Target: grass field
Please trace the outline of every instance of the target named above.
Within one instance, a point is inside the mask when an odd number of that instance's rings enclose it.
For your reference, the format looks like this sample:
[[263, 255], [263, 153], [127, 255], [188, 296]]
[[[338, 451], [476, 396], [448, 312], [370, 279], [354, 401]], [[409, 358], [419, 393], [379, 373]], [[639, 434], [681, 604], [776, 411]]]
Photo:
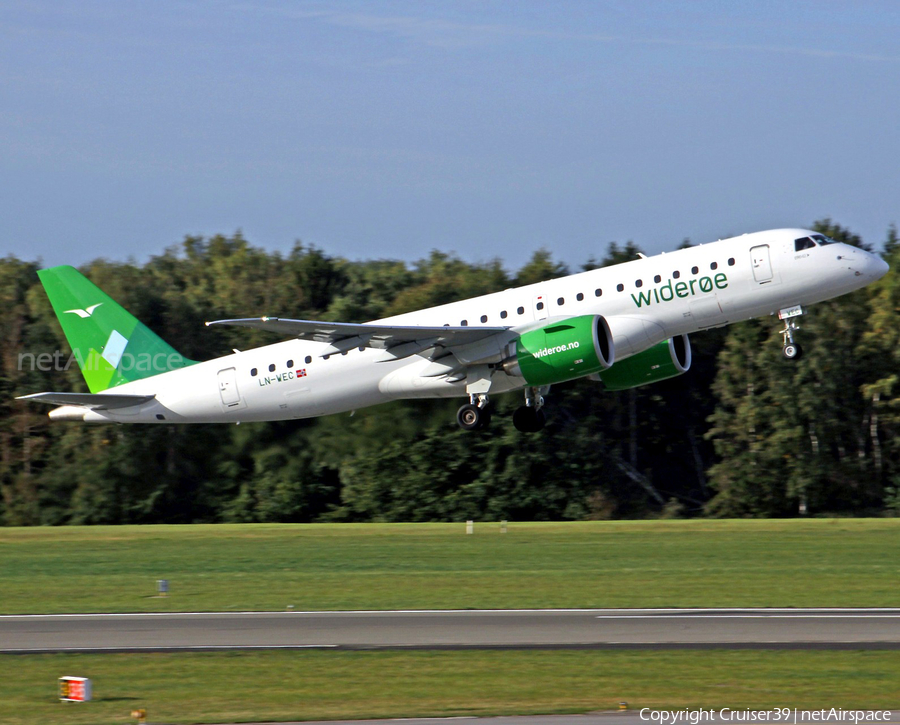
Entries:
[[[131, 709], [147, 708], [150, 723], [211, 723], [328, 718], [435, 716], [582, 712], [614, 708], [624, 699], [632, 709], [689, 707], [770, 709], [778, 707], [868, 709], [896, 707], [900, 667], [899, 652], [640, 651], [548, 652], [305, 652], [109, 655], [0, 656], [0, 722], [9, 725], [39, 723], [126, 723]], [[59, 703], [55, 698], [56, 679], [63, 675], [90, 676], [94, 682], [94, 703]]]
[[[466, 536], [464, 524], [131, 526], [116, 527], [0, 528], [0, 613], [73, 612], [281, 610], [291, 605], [297, 610], [447, 608], [829, 606], [900, 606], [900, 519], [831, 519], [821, 520], [663, 521], [510, 524], [505, 535], [497, 524], [476, 523], [474, 535]], [[156, 579], [169, 579], [170, 597], [154, 597]]]
[[[795, 606], [900, 606], [900, 520], [840, 520], [591, 522], [563, 524], [511, 524], [503, 535], [498, 524], [476, 524], [474, 536], [465, 535], [465, 525], [177, 526], [0, 529], [0, 610], [4, 613], [70, 612], [280, 610], [454, 608]], [[147, 707], [150, 722], [197, 723], [337, 718], [573, 712], [613, 708], [624, 699], [633, 707], [874, 708], [899, 706], [900, 652], [802, 651], [556, 651], [380, 652], [275, 651], [219, 653], [0, 656], [0, 723], [124, 723], [133, 708]], [[76, 705], [56, 702], [56, 679], [66, 674], [93, 678], [96, 702]], [[170, 580], [170, 597], [155, 597], [155, 580]]]

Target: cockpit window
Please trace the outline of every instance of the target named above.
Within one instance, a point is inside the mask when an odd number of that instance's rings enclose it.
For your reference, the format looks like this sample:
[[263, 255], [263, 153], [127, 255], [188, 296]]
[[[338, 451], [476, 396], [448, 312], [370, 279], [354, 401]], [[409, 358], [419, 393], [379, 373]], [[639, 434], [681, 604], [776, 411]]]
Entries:
[[820, 234], [812, 235], [812, 239], [819, 243], [821, 245], [825, 245], [837, 243], [836, 241], [826, 236]]
[[815, 242], [809, 237], [804, 237], [795, 240], [795, 251], [799, 252], [800, 251], [812, 248], [816, 246]]

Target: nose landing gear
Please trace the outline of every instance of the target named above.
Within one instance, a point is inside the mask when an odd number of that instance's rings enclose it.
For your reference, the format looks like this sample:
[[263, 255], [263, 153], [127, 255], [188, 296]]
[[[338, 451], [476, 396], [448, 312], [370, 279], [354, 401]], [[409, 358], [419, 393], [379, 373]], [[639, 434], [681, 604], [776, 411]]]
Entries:
[[794, 307], [783, 309], [779, 311], [779, 318], [785, 322], [785, 328], [780, 332], [783, 336], [783, 356], [788, 360], [794, 361], [799, 359], [802, 355], [803, 351], [801, 346], [794, 341], [793, 333], [800, 329], [794, 318], [803, 314], [803, 308], [799, 305]]

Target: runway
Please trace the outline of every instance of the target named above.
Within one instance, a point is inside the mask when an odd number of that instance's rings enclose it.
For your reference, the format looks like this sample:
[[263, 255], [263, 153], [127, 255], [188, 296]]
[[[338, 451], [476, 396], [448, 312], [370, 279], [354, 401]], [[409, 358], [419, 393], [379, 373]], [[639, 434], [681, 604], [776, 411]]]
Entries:
[[475, 610], [447, 611], [191, 613], [44, 615], [9, 615], [0, 617], [0, 653], [139, 651], [187, 651], [255, 649], [341, 649], [348, 650], [433, 649], [748, 648], [803, 649], [900, 649], [900, 609], [770, 609], [620, 610], [600, 609], [592, 610]]

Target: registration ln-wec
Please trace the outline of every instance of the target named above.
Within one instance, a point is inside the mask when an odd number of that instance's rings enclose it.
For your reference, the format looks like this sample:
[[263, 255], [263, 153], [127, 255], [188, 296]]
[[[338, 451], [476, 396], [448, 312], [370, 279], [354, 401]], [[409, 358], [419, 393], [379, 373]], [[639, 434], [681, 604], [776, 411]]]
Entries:
[[263, 329], [285, 340], [201, 362], [186, 359], [71, 266], [60, 266], [37, 272], [85, 378], [90, 393], [44, 392], [22, 397], [58, 406], [48, 414], [53, 419], [92, 422], [169, 424], [287, 420], [339, 413], [400, 399], [465, 397], [457, 414], [459, 426], [471, 430], [486, 426], [490, 418], [489, 395], [524, 390], [524, 400], [512, 419], [518, 430], [533, 432], [543, 429], [545, 397], [553, 384], [585, 377], [613, 391], [635, 387], [684, 374], [692, 364], [688, 334], [756, 317], [777, 314], [783, 325], [784, 357], [795, 361], [801, 355], [796, 322], [806, 306], [856, 290], [882, 277], [889, 268], [879, 256], [803, 229], [781, 229], [754, 233], [512, 289], [362, 324], [288, 319], [277, 317], [219, 320], [205, 323]]

